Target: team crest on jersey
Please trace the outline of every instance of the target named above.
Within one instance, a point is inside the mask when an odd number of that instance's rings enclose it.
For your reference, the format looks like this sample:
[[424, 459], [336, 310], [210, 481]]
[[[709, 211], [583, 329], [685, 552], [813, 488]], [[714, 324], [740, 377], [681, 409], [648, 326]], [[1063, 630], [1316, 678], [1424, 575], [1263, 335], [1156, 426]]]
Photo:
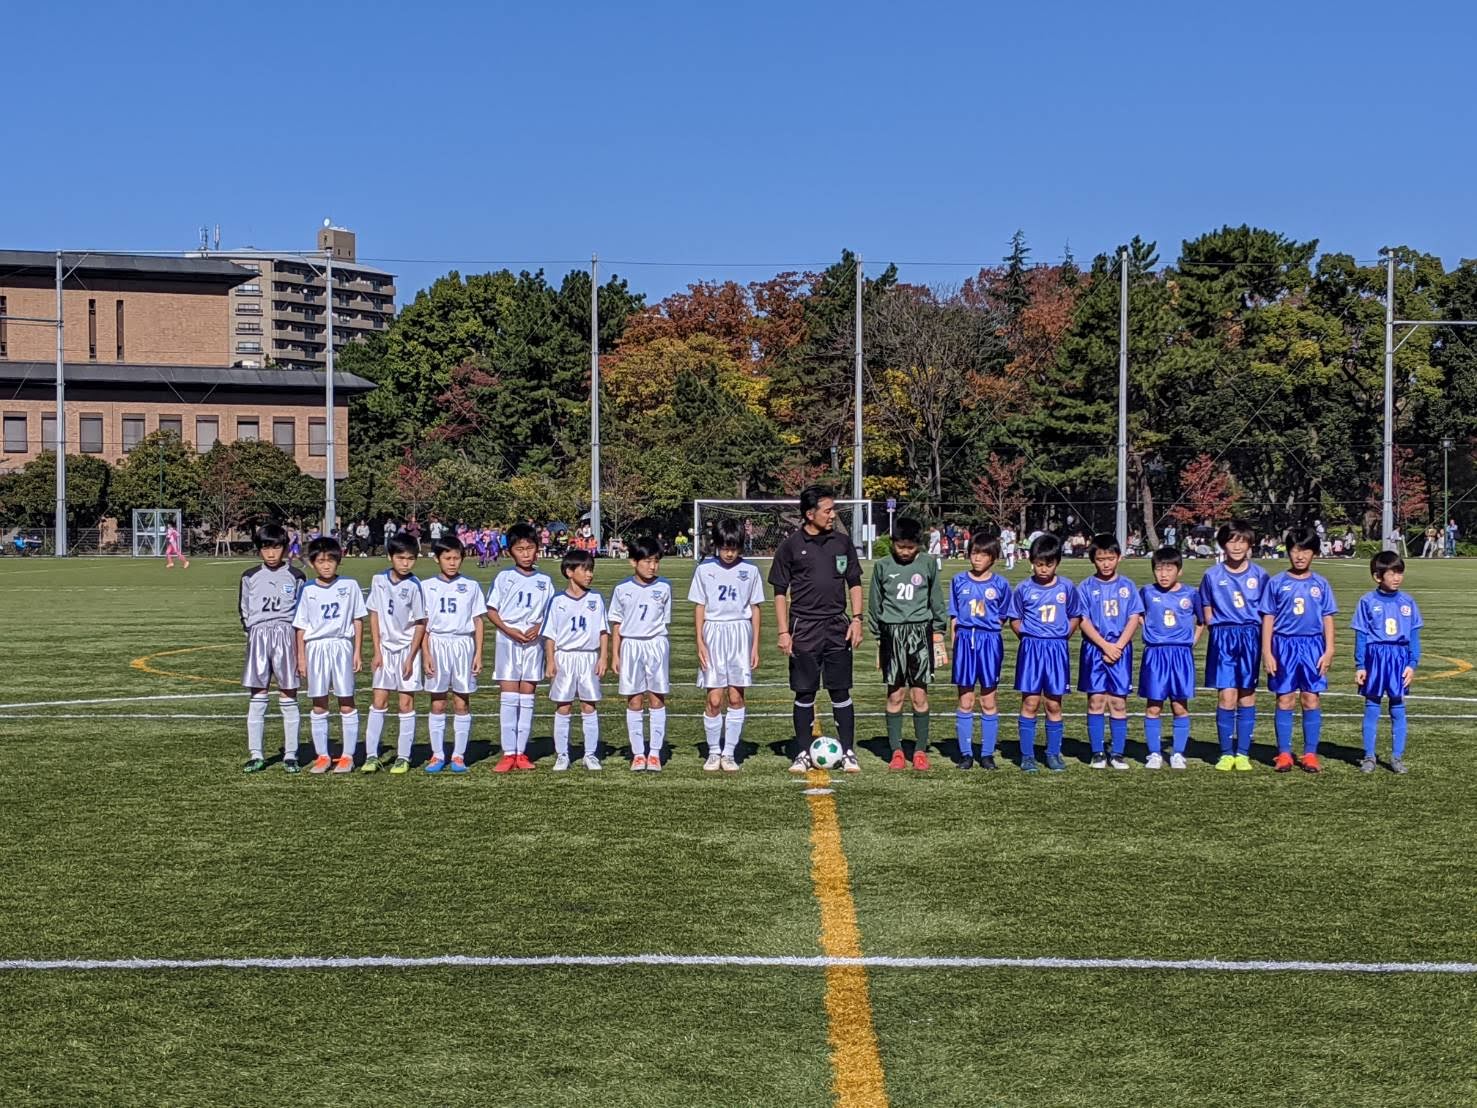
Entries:
[[347, 588], [342, 586], [336, 589], [335, 594], [336, 596], [343, 597], [347, 595]]
[[997, 598], [997, 591], [993, 586], [985, 589], [985, 598], [992, 600]]
[[738, 572], [738, 577], [740, 581], [747, 581], [749, 577], [749, 572], [745, 569], [740, 569]]
[[845, 571], [848, 558], [844, 555], [839, 555], [835, 557], [835, 568], [838, 573], [842, 573]]
[[407, 599], [409, 591], [406, 587], [399, 590], [398, 595], [400, 599]]
[[1412, 615], [1412, 608], [1408, 605], [1402, 605], [1400, 609], [1402, 615], [1409, 617]]
[[1189, 610], [1191, 606], [1191, 602], [1189, 598], [1181, 598], [1179, 602], [1179, 607], [1183, 610]]
[[545, 591], [546, 582], [541, 579], [535, 582], [536, 588], [540, 591]]
[[587, 608], [593, 612], [596, 608], [596, 601], [592, 598], [587, 601]]
[[294, 583], [289, 582], [281, 586], [281, 590], [284, 595], [293, 595], [296, 590], [296, 587]]
[[460, 594], [464, 593], [468, 590], [465, 582], [458, 582], [456, 586], [456, 592]]
[[1321, 598], [1322, 592], [1320, 588], [1315, 585], [1310, 590], [1311, 596], [1315, 599]]
[[1056, 599], [1058, 603], [1065, 603], [1066, 599], [1066, 595], [1064, 591], [1059, 591], [1056, 595]]
[[1253, 591], [1259, 587], [1259, 580], [1254, 574], [1247, 577], [1246, 586], [1248, 591]]
[[1130, 595], [1130, 590], [1126, 587], [1121, 587], [1119, 590], [1119, 598], [1126, 598]]
[[911, 583], [916, 586], [923, 584], [923, 576], [917, 573], [914, 573], [911, 578]]

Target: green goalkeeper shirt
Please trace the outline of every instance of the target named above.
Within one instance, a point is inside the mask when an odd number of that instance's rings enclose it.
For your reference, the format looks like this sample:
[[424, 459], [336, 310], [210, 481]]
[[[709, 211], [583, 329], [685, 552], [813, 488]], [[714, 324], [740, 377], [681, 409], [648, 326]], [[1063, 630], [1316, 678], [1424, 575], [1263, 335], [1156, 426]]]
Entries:
[[948, 626], [947, 608], [940, 578], [940, 565], [934, 556], [920, 551], [909, 563], [900, 563], [891, 555], [877, 562], [871, 579], [868, 609], [868, 627], [875, 638], [882, 624], [931, 623], [933, 632], [946, 635]]

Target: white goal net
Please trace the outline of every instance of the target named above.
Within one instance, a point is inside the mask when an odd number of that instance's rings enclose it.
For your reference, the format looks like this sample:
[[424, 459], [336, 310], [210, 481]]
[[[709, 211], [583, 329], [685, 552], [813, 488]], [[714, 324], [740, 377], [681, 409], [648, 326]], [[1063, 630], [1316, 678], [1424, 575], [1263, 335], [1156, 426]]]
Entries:
[[181, 512], [177, 509], [156, 509], [134, 509], [132, 513], [132, 553], [134, 557], [161, 557], [165, 555], [168, 530], [172, 526], [183, 537]]
[[[748, 557], [770, 557], [784, 538], [801, 525], [802, 519], [798, 500], [726, 500], [704, 499], [693, 502], [693, 544], [695, 557], [701, 558], [710, 552], [709, 530], [716, 519], [731, 518], [741, 522], [744, 539], [744, 554]], [[839, 500], [834, 501], [837, 512], [834, 528], [851, 535], [861, 557], [869, 560], [875, 535], [870, 500]]]

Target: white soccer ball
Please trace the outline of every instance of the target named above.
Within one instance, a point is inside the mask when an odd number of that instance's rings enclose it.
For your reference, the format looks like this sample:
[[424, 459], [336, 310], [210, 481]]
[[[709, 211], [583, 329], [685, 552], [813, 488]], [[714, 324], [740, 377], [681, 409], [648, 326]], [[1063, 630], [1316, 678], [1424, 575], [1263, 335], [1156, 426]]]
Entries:
[[830, 769], [840, 764], [843, 756], [842, 747], [836, 739], [823, 737], [814, 740], [809, 749], [809, 754], [812, 764], [819, 769]]

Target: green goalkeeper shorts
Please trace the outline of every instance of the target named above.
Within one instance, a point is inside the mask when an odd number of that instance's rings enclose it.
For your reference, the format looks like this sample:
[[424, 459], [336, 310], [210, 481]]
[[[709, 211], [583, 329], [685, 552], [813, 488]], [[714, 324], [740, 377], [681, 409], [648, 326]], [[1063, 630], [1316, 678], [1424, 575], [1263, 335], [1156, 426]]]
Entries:
[[879, 659], [884, 682], [888, 688], [911, 687], [929, 687], [933, 678], [933, 654], [930, 622], [912, 622], [898, 624], [881, 624], [879, 639]]

